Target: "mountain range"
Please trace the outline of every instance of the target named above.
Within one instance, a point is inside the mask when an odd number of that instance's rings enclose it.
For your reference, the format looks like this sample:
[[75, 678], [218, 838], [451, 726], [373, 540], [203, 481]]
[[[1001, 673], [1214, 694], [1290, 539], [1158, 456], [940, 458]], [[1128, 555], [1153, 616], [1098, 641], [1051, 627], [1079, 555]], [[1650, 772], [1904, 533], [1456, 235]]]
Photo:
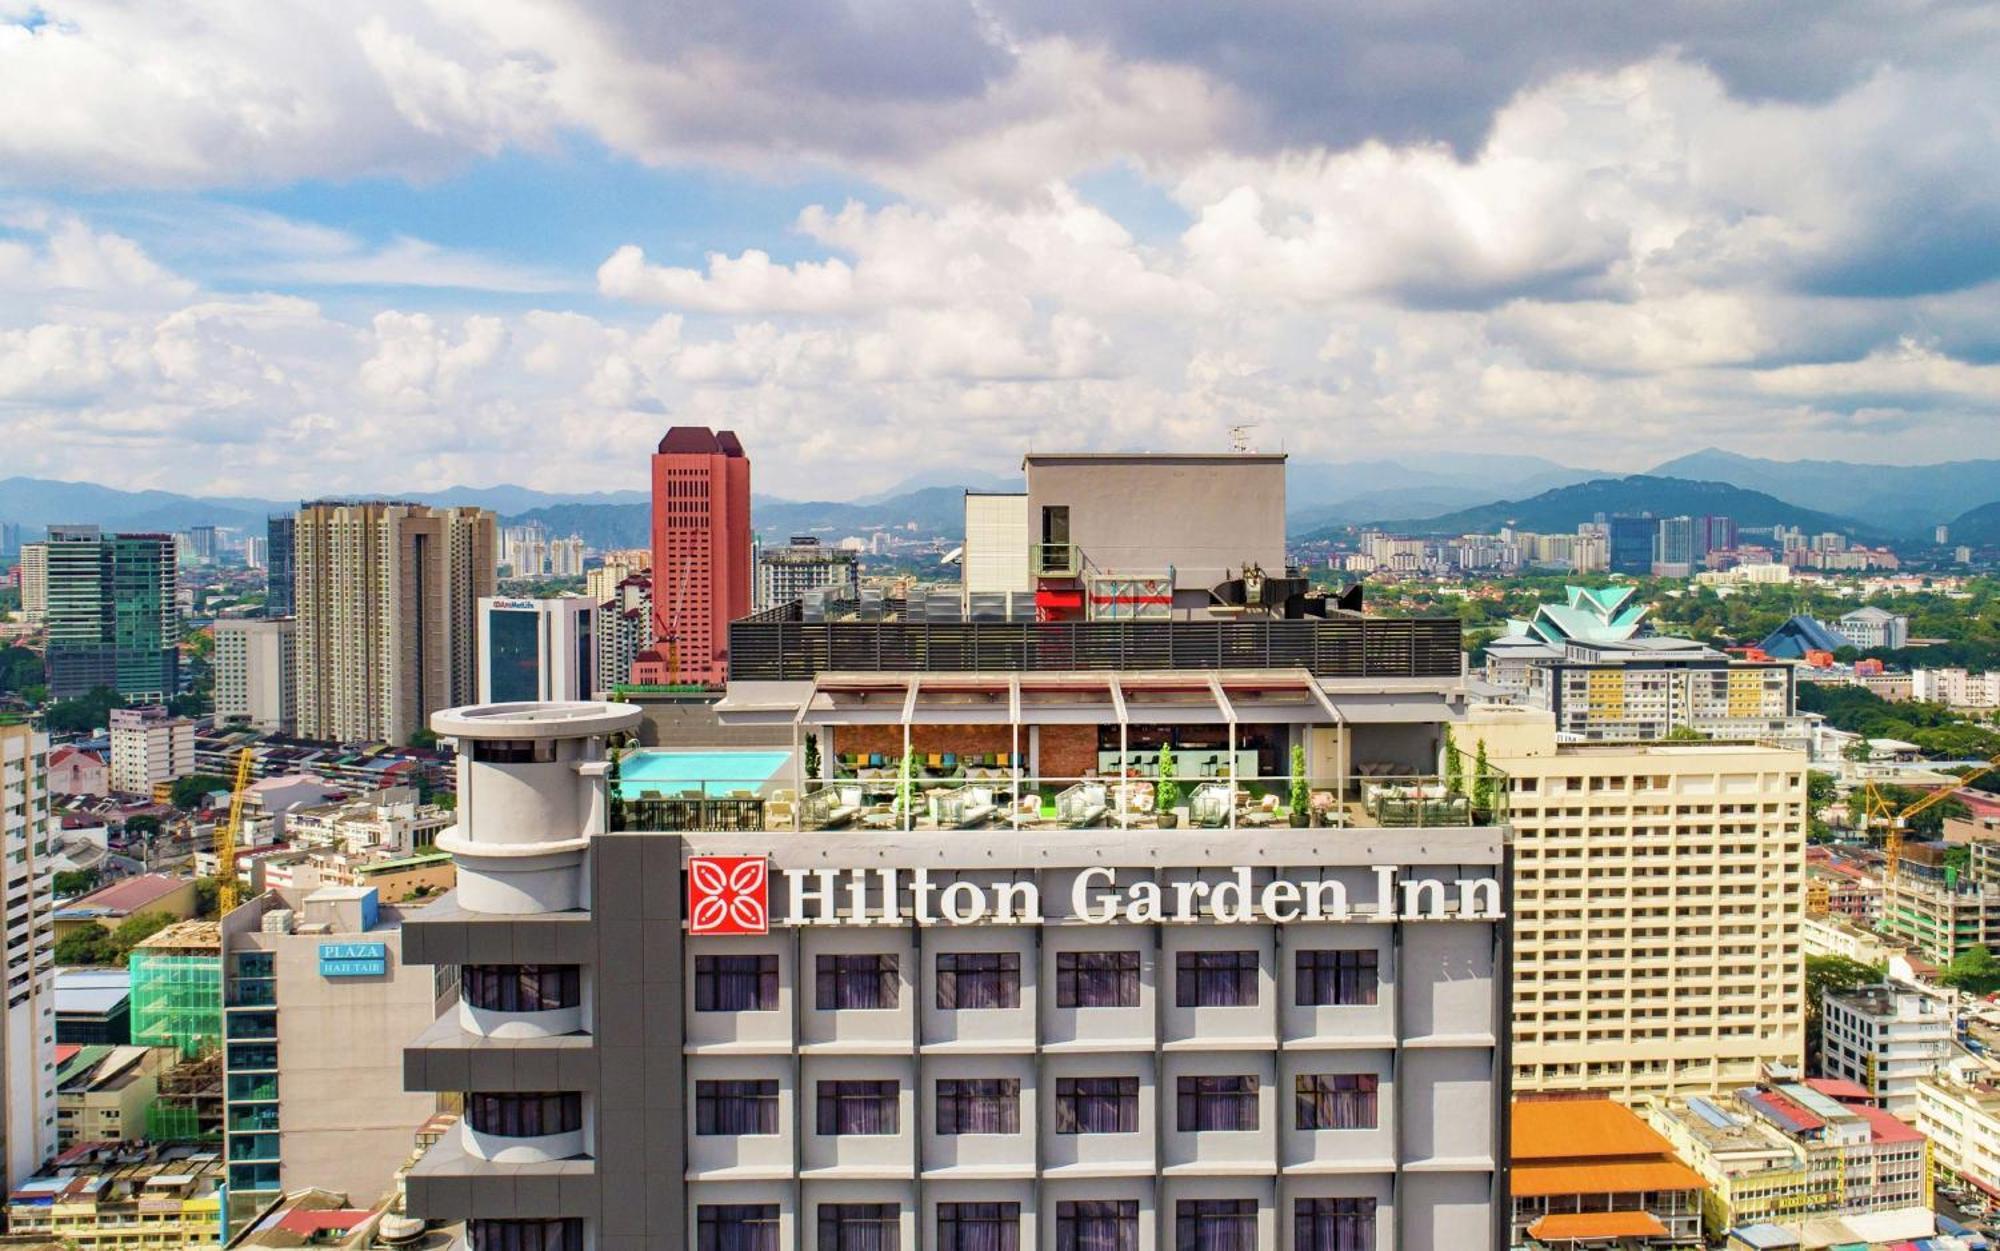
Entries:
[[[1487, 532], [1509, 525], [1534, 532], [1571, 532], [1600, 515], [1729, 516], [1746, 529], [1787, 523], [1814, 532], [1837, 531], [1864, 538], [1881, 538], [1880, 530], [1858, 521], [1799, 507], [1771, 495], [1723, 483], [1647, 475], [1633, 475], [1620, 478], [1602, 478], [1555, 488], [1521, 500], [1502, 500], [1426, 518], [1383, 521], [1380, 528], [1405, 533], [1453, 534]], [[1344, 527], [1330, 527], [1304, 537], [1329, 537]]]
[[[1784, 521], [1810, 527], [1927, 538], [1933, 524], [1953, 523], [1954, 539], [1977, 543], [2000, 506], [2000, 459], [1917, 466], [1769, 460], [1708, 448], [1664, 462], [1645, 474], [1624, 476], [1565, 465], [1540, 456], [1433, 452], [1412, 463], [1392, 459], [1287, 461], [1288, 529], [1303, 538], [1364, 522], [1433, 533], [1486, 529], [1484, 519], [1514, 519], [1527, 528], [1568, 528], [1598, 512], [1724, 513], [1751, 527]], [[233, 496], [201, 497], [156, 490], [128, 491], [88, 483], [13, 477], [0, 479], [0, 521], [19, 523], [32, 537], [51, 524], [85, 522], [123, 530], [181, 530], [203, 523], [258, 533], [269, 514], [295, 509], [297, 501]], [[753, 495], [753, 525], [768, 542], [797, 533], [835, 539], [879, 528], [909, 528], [921, 535], [961, 538], [963, 490], [1022, 490], [1021, 476], [945, 465], [919, 471], [888, 488], [847, 501], [802, 501]], [[648, 538], [647, 491], [550, 492], [503, 484], [372, 497], [491, 508], [509, 525], [538, 520], [556, 534], [579, 534], [594, 547], [638, 546]], [[1734, 496], [1692, 489], [1706, 485], [1741, 491]]]

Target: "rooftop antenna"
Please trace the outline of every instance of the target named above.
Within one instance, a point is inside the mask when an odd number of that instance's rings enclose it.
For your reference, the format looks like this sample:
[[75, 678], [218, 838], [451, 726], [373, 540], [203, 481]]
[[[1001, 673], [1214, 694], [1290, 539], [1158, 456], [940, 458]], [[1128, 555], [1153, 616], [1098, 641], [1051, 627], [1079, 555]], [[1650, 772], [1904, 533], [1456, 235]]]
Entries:
[[1259, 423], [1232, 424], [1229, 428], [1230, 447], [1231, 453], [1242, 454], [1254, 451], [1250, 444], [1249, 432]]

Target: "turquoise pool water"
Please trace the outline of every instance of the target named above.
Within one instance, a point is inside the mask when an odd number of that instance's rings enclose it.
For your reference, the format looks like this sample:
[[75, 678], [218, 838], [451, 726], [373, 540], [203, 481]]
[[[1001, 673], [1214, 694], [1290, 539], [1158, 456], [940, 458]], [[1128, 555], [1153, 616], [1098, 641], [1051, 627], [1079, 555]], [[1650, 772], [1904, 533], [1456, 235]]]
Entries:
[[791, 759], [790, 752], [779, 750], [708, 751], [641, 750], [628, 753], [620, 763], [619, 793], [621, 798], [641, 798], [647, 790], [658, 791], [664, 798], [699, 788], [708, 796], [725, 796], [736, 790], [758, 791]]

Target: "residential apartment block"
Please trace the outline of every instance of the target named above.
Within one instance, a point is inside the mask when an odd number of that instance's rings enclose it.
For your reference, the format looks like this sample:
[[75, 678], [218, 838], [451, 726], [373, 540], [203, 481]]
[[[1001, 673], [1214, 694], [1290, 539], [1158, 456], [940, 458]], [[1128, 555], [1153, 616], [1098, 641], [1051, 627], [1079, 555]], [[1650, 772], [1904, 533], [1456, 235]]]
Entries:
[[1909, 987], [1887, 984], [1843, 990], [1830, 989], [1823, 995], [1821, 1068], [1826, 1076], [1853, 1082], [1890, 1112], [1908, 1118], [1915, 1113], [1918, 1082], [1942, 1068], [1953, 1048], [1953, 1018], [1949, 1007]]
[[859, 590], [858, 552], [824, 545], [814, 535], [793, 536], [788, 544], [763, 548], [757, 554], [756, 607], [761, 609], [800, 598], [808, 591], [828, 591], [838, 598], [855, 599]]
[[2000, 671], [1977, 673], [1961, 668], [1914, 669], [1911, 674], [1911, 698], [1965, 708], [1990, 708], [2000, 703]]
[[261, 731], [291, 735], [297, 727], [296, 621], [292, 619], [226, 619], [215, 622], [212, 661], [215, 716], [222, 722], [244, 724]]
[[18, 580], [23, 616], [29, 623], [39, 623], [45, 619], [47, 603], [48, 550], [46, 542], [23, 543], [19, 549]]
[[496, 590], [495, 515], [477, 508], [438, 509], [407, 503], [317, 501], [302, 506], [295, 521], [297, 714], [300, 737], [341, 742], [408, 742], [432, 711], [474, 699], [477, 686], [477, 602]]
[[172, 716], [164, 706], [112, 709], [108, 715], [110, 741], [110, 784], [115, 793], [150, 796], [157, 786], [195, 773], [195, 724], [191, 719]]
[[29, 726], [0, 724], [0, 846], [4, 846], [8, 870], [0, 904], [0, 917], [9, 940], [4, 954], [5, 1000], [0, 1005], [0, 1180], [12, 1187], [27, 1178], [55, 1149], [57, 1112], [54, 1087], [55, 1007], [53, 940], [53, 889], [49, 842], [53, 829], [46, 783], [47, 737]]
[[1805, 755], [1772, 748], [1672, 744], [1628, 747], [1558, 744], [1547, 713], [1505, 705], [1474, 706], [1454, 735], [1461, 751], [1483, 743], [1487, 757], [1507, 780], [1515, 862], [1513, 1082], [1515, 1093], [1587, 1089], [1620, 1098], [1721, 1090], [1757, 1080], [1769, 1064], [1799, 1065], [1803, 1049], [1803, 959], [1799, 931], [1804, 909]]
[[1937, 1172], [1967, 1182], [1992, 1200], [2000, 1200], [2000, 1091], [1987, 1076], [1943, 1072], [1917, 1080], [1914, 1124], [1931, 1142], [1932, 1162]]

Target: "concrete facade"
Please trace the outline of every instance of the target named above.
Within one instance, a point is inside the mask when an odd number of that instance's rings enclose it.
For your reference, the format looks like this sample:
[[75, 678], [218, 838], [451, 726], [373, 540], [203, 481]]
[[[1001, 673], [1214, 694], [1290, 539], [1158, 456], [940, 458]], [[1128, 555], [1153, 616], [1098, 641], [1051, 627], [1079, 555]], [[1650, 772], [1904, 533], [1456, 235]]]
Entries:
[[[900, 1228], [900, 1246], [927, 1251], [954, 1219], [1009, 1222], [1023, 1248], [1052, 1249], [1068, 1203], [1108, 1200], [1142, 1251], [1174, 1248], [1177, 1221], [1241, 1220], [1256, 1251], [1290, 1250], [1295, 1219], [1321, 1213], [1382, 1251], [1475, 1251], [1506, 1246], [1507, 853], [1505, 828], [993, 831], [677, 834], [610, 831], [603, 743], [638, 723], [636, 707], [583, 705], [454, 710], [433, 723], [460, 747], [459, 826], [438, 841], [459, 858], [459, 889], [405, 925], [406, 958], [461, 968], [465, 993], [405, 1054], [411, 1089], [468, 1093], [467, 1124], [426, 1156], [409, 1179], [409, 1210], [429, 1218], [575, 1222], [560, 1244], [602, 1251], [704, 1244], [703, 1231], [740, 1236], [741, 1221], [775, 1221], [781, 1248], [813, 1248], [822, 1221], [852, 1218], [859, 1203]], [[736, 937], [690, 933], [685, 880], [695, 856], [743, 856], [771, 875], [769, 932]], [[1179, 921], [1098, 910], [1154, 885], [1193, 902]], [[1339, 1104], [1342, 1128], [1315, 1128], [1298, 1109], [1308, 1088]], [[792, 869], [864, 884], [859, 903], [843, 888], [818, 912], [816, 876], [789, 880]], [[1287, 891], [1333, 899], [1337, 882], [1349, 909], [1287, 913]], [[841, 1130], [833, 1104], [859, 1092], [872, 1128]], [[972, 898], [1019, 901], [1013, 918], [964, 910]], [[1086, 1113], [1076, 1082], [1109, 1082]], [[1314, 968], [1348, 970], [1336, 993]], [[1242, 882], [1254, 904], [1225, 904]]]
[[1620, 1098], [1720, 1090], [1754, 1081], [1768, 1062], [1799, 1066], [1804, 1045], [1803, 964], [1799, 927], [1804, 915], [1805, 759], [1803, 753], [1768, 748], [1679, 745], [1619, 747], [1557, 745], [1546, 713], [1507, 707], [1475, 707], [1455, 733], [1461, 751], [1484, 745], [1494, 766], [1506, 774], [1516, 847], [1514, 1091], [1592, 1090]]
[[1104, 574], [1172, 576], [1174, 616], [1207, 616], [1209, 589], [1252, 563], [1274, 577], [1285, 570], [1285, 455], [1245, 453], [1191, 454], [1030, 454], [1023, 461], [1027, 477], [1026, 522], [1030, 544], [1069, 543], [1076, 548], [1082, 577]]
[[220, 722], [241, 722], [261, 731], [289, 734], [296, 730], [296, 622], [291, 619], [230, 619], [215, 622], [213, 659], [215, 714]]
[[495, 593], [497, 556], [494, 513], [476, 508], [439, 509], [404, 503], [317, 501], [302, 506], [295, 520], [296, 661], [298, 734], [303, 738], [342, 742], [407, 742], [433, 711], [472, 699], [476, 690], [476, 609], [478, 598]]
[[[367, 888], [337, 887], [310, 891], [270, 891], [232, 911], [222, 924], [226, 1029], [227, 1159], [232, 1215], [239, 1218], [282, 1192], [315, 1186], [338, 1190], [365, 1204], [390, 1191], [417, 1129], [438, 1110], [434, 1096], [404, 1091], [401, 1044], [436, 1017], [441, 991], [435, 969], [403, 959], [402, 910], [376, 907]], [[288, 909], [292, 930], [270, 929]]]
[[113, 791], [124, 794], [151, 796], [155, 787], [195, 773], [195, 723], [190, 719], [171, 716], [163, 706], [111, 709], [108, 719], [111, 744], [110, 783]]
[[0, 1008], [0, 1168], [10, 1189], [31, 1175], [54, 1150], [56, 1133], [54, 1066], [55, 1001], [53, 951], [53, 894], [49, 839], [53, 828], [45, 779], [47, 736], [27, 726], [0, 724], [0, 840], [10, 865], [4, 895], [4, 928], [9, 940], [4, 961], [6, 997]]
[[587, 598], [519, 599], [487, 596], [478, 601], [478, 699], [483, 702], [571, 700], [590, 697], [597, 678], [595, 607]]
[[1849, 1080], [1866, 1089], [1886, 1110], [1910, 1118], [1916, 1110], [1918, 1081], [1936, 1073], [1949, 1057], [1954, 1043], [1951, 1009], [1912, 988], [1887, 984], [1846, 990], [1829, 989], [1822, 997], [1823, 1040], [1820, 1067], [1825, 1076]]
[[728, 623], [750, 613], [754, 578], [750, 520], [750, 462], [733, 431], [711, 432], [707, 427], [673, 427], [664, 435], [652, 460], [652, 517], [653, 641], [665, 659], [667, 682], [719, 684], [727, 677]]

